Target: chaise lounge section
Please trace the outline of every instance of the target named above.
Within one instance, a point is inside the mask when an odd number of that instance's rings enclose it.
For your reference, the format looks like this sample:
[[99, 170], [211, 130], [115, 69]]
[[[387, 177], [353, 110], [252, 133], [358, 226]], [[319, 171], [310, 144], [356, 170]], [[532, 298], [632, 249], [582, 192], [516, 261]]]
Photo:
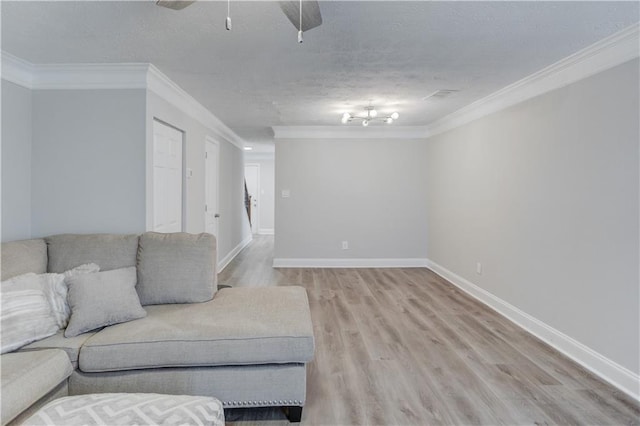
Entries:
[[[61, 272], [89, 262], [99, 265], [102, 271], [136, 266], [138, 272], [138, 292], [146, 314], [144, 318], [112, 325], [68, 338], [61, 332], [25, 346], [16, 351], [2, 355], [3, 370], [19, 370], [21, 366], [5, 363], [5, 359], [31, 356], [35, 353], [65, 353], [69, 368], [59, 367], [61, 388], [68, 386], [68, 395], [120, 392], [212, 396], [222, 401], [225, 408], [278, 406], [287, 407], [291, 421], [299, 421], [306, 398], [306, 365], [314, 356], [314, 339], [306, 290], [300, 287], [225, 288], [218, 291], [215, 279], [215, 241], [211, 235], [163, 234], [146, 233], [141, 236], [96, 234], [92, 235], [59, 235], [40, 240], [2, 244], [2, 280], [25, 273]], [[203, 271], [213, 271], [205, 281], [212, 287], [210, 299], [202, 302], [145, 304], [144, 300], [182, 299], [180, 292], [196, 294], [198, 298], [206, 297], [207, 289], [193, 284], [202, 280], [202, 271], [193, 271], [195, 255]], [[171, 281], [176, 288], [166, 289], [166, 277], [180, 270], [183, 278]], [[16, 405], [12, 411], [14, 418], [27, 408]], [[162, 250], [148, 249], [159, 241]], [[20, 377], [21, 371], [11, 371], [12, 376]], [[139, 286], [143, 282], [145, 287], [142, 295]], [[11, 420], [3, 415], [2, 424]], [[192, 247], [196, 254], [187, 256]], [[18, 379], [12, 386], [21, 386]], [[41, 398], [53, 388], [36, 397]], [[159, 271], [164, 276], [154, 278]], [[30, 404], [37, 402], [34, 395]]]

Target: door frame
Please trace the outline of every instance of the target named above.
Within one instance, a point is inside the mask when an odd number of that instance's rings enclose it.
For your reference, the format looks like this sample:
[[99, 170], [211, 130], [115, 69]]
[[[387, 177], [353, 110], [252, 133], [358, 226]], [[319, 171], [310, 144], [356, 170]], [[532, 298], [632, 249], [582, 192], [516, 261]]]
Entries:
[[174, 129], [181, 132], [182, 136], [181, 149], [182, 149], [181, 180], [182, 182], [181, 187], [182, 191], [181, 196], [182, 213], [181, 228], [183, 232], [186, 230], [186, 220], [187, 216], [186, 199], [186, 190], [187, 184], [185, 176], [186, 168], [186, 131], [170, 123], [155, 116], [152, 116], [150, 130], [147, 130], [146, 159], [146, 168], [145, 175], [146, 179], [145, 186], [145, 208], [146, 212], [145, 219], [145, 231], [153, 231], [153, 217], [154, 195], [154, 165], [153, 161], [154, 153], [154, 126], [156, 122]]
[[[261, 171], [260, 163], [248, 162], [244, 163], [245, 171], [244, 175], [246, 183], [246, 166], [256, 167], [257, 171], [257, 180], [256, 197], [258, 197], [258, 210], [255, 216], [255, 223], [251, 223], [252, 234], [259, 234], [260, 217], [261, 201], [261, 189], [260, 185], [261, 177], [260, 175]], [[253, 205], [252, 210], [253, 212]]]
[[[215, 171], [217, 176], [216, 181], [216, 209], [218, 214], [220, 210], [220, 143], [208, 134], [205, 138], [204, 150], [203, 157], [205, 174], [204, 197], [204, 202], [206, 207], [207, 197], [207, 187], [208, 183], [206, 178], [207, 176], [207, 162], [206, 160], [208, 144], [214, 145], [217, 153], [216, 158]], [[217, 231], [216, 240], [219, 241], [220, 227], [219, 221], [217, 227]], [[207, 220], [206, 213], [205, 210], [204, 219], [204, 228], [206, 233]]]

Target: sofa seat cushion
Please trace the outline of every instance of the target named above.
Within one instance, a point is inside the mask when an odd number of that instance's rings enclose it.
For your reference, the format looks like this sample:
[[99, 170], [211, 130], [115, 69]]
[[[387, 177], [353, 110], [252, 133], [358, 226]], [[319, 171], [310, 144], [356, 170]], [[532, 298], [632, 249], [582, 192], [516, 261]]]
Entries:
[[306, 291], [300, 287], [268, 287], [264, 288], [228, 288], [220, 290], [211, 301], [195, 304], [179, 304], [147, 306], [148, 317], [133, 322], [114, 325], [101, 330], [84, 344], [80, 352], [79, 369], [84, 372], [98, 372], [128, 370], [163, 367], [172, 367], [304, 363], [312, 359], [314, 351], [313, 331]]
[[29, 352], [15, 352], [3, 354], [0, 359], [2, 367], [1, 372], [1, 424], [6, 424], [41, 398], [46, 395], [69, 377], [73, 370], [65, 351], [53, 349]]
[[19, 351], [32, 351], [48, 349], [59, 349], [64, 351], [67, 355], [74, 369], [78, 368], [78, 360], [81, 346], [85, 343], [86, 340], [95, 334], [95, 332], [89, 332], [70, 338], [64, 337], [64, 330], [61, 330], [56, 334], [47, 338], [34, 342], [19, 349]]

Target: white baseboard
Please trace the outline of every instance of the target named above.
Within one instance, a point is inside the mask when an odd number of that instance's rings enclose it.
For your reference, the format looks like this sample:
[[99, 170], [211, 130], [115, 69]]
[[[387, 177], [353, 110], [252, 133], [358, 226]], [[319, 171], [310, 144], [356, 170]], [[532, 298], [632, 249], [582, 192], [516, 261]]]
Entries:
[[258, 234], [261, 235], [274, 235], [274, 229], [272, 228], [261, 228], [258, 230]]
[[230, 262], [243, 250], [252, 240], [253, 236], [250, 234], [246, 239], [242, 241], [233, 249], [221, 260], [218, 263], [218, 273], [223, 271]]
[[388, 268], [411, 267], [427, 267], [427, 259], [421, 258], [363, 258], [359, 259], [355, 258], [335, 259], [301, 258], [275, 258], [273, 261], [273, 268]]
[[483, 289], [434, 262], [427, 259], [427, 267], [462, 290], [542, 340], [603, 379], [610, 383], [635, 399], [640, 401], [640, 376], [556, 329], [539, 320]]

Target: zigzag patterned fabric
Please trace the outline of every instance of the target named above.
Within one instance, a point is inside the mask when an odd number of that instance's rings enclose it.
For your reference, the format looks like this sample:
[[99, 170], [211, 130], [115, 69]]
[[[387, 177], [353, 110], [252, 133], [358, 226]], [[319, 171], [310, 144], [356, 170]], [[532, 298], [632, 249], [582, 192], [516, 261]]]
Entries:
[[196, 425], [221, 426], [225, 425], [223, 407], [219, 400], [211, 397], [133, 393], [107, 393], [65, 397], [54, 400], [47, 404], [27, 420], [24, 424], [36, 426], [51, 425], [61, 426], [90, 425], [128, 426], [139, 425]]

